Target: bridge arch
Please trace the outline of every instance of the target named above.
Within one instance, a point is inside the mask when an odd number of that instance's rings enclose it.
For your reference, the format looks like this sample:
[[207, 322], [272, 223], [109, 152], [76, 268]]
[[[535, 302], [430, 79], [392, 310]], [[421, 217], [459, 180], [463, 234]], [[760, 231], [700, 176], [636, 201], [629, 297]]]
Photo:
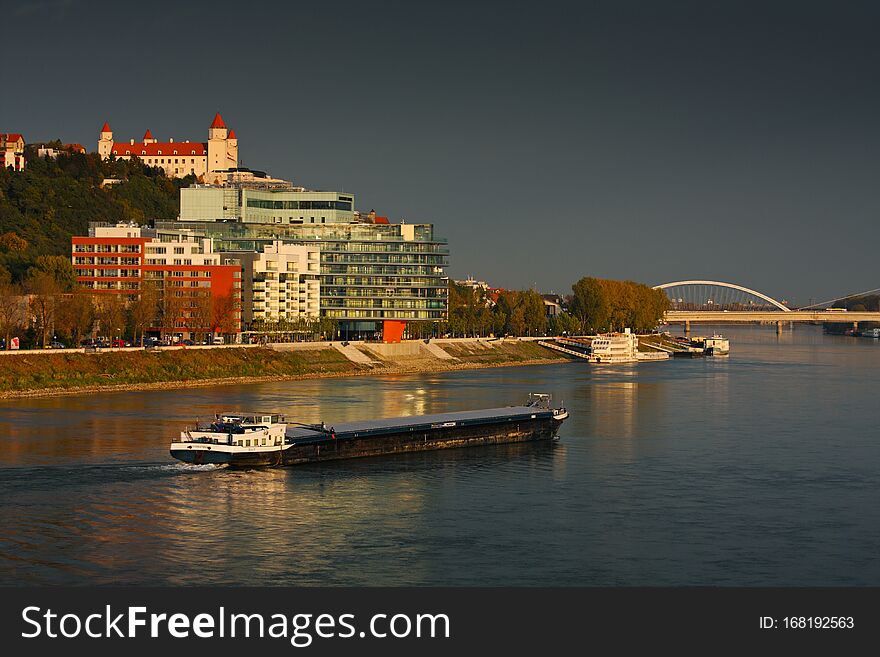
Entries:
[[660, 285], [654, 286], [654, 289], [668, 291], [673, 289], [687, 287], [694, 288], [701, 287], [720, 288], [734, 291], [743, 294], [744, 298], [753, 297], [763, 301], [783, 312], [790, 312], [790, 309], [778, 301], [764, 294], [749, 288], [731, 283], [717, 281], [699, 280], [688, 280], [665, 283]]

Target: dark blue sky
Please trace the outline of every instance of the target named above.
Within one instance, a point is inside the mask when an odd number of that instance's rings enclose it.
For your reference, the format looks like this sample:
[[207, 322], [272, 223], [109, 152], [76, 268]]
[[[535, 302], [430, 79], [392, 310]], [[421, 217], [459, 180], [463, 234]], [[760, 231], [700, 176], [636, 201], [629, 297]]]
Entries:
[[219, 110], [238, 136], [243, 163], [314, 188], [353, 190], [361, 208], [412, 222], [430, 222], [450, 241], [452, 277], [476, 276], [499, 286], [564, 291], [581, 275], [634, 279], [651, 284], [685, 278], [712, 278], [752, 286], [773, 296], [802, 302], [880, 286], [878, 208], [880, 10], [860, 2], [581, 2], [577, 3], [191, 2], [109, 3], [80, 0], [2, 0], [5, 35], [0, 131], [21, 132], [31, 141], [59, 138], [95, 147], [100, 126], [108, 119], [117, 138], [141, 137], [147, 127], [159, 138], [204, 139], [213, 113]]

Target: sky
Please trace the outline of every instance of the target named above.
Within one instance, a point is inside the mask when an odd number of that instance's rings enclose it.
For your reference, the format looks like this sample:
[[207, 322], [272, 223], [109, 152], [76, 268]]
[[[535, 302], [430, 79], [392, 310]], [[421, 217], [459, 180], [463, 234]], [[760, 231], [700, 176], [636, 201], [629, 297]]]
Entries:
[[496, 286], [566, 293], [581, 276], [631, 279], [652, 285], [686, 278], [734, 282], [798, 304], [880, 287], [877, 164], [880, 151], [880, 39], [876, 39], [880, 5], [866, 2], [585, 1], [579, 2], [275, 2], [110, 2], [78, 0], [0, 0], [4, 24], [0, 132], [21, 132], [29, 142], [59, 138], [95, 149], [101, 125], [109, 120], [116, 139], [140, 138], [148, 127], [157, 138], [203, 140], [217, 110], [238, 136], [242, 164], [311, 188], [354, 192], [358, 208], [413, 223], [434, 223], [436, 234], [449, 239], [451, 278], [476, 277]]

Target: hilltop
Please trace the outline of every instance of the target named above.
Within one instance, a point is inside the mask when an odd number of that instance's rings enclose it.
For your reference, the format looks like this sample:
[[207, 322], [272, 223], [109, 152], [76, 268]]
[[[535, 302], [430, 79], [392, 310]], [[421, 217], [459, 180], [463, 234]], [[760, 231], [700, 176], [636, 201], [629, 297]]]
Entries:
[[[14, 279], [19, 280], [39, 255], [70, 255], [72, 235], [85, 235], [90, 221], [130, 221], [145, 223], [150, 219], [173, 220], [179, 213], [179, 189], [195, 182], [193, 177], [174, 179], [167, 178], [161, 168], [145, 166], [141, 161], [102, 160], [98, 154], [61, 154], [56, 159], [39, 157], [30, 149], [27, 168], [21, 172], [0, 169], [0, 264], [11, 271]], [[121, 180], [118, 184], [102, 186], [103, 181], [108, 178]]]

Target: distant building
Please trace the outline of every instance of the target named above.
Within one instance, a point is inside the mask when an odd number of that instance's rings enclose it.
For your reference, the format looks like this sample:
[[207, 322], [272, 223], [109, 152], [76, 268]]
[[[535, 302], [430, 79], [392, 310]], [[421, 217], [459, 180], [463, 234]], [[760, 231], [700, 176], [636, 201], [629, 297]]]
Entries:
[[472, 276], [468, 276], [465, 280], [455, 280], [454, 282], [459, 285], [468, 287], [472, 288], [476, 290], [480, 290], [484, 292], [489, 289], [489, 284], [484, 281], [479, 281], [475, 280]]
[[75, 143], [70, 144], [64, 144], [59, 148], [55, 148], [45, 144], [41, 144], [37, 146], [37, 157], [47, 157], [55, 159], [61, 154], [86, 154], [86, 149], [81, 144]]
[[98, 152], [103, 159], [115, 158], [128, 160], [134, 157], [140, 158], [146, 165], [163, 168], [168, 177], [184, 177], [188, 175], [194, 175], [200, 180], [207, 183], [219, 183], [225, 179], [220, 172], [238, 167], [238, 142], [234, 130], [229, 130], [218, 112], [209, 128], [207, 142], [194, 142], [190, 140], [159, 142], [148, 129], [140, 141], [118, 142], [114, 140], [113, 133], [107, 121], [103, 125], [98, 143]]
[[[212, 239], [198, 238], [187, 231], [165, 231], [160, 239], [154, 230], [126, 224], [112, 225], [92, 225], [89, 229], [89, 236], [72, 236], [72, 260], [78, 284], [97, 293], [116, 294], [137, 298], [147, 281], [152, 283], [166, 301], [170, 295], [181, 299], [177, 316], [166, 320], [161, 328], [187, 339], [197, 330], [210, 330], [210, 326], [197, 326], [198, 319], [192, 309], [199, 298], [209, 296], [215, 303], [230, 296], [237, 307], [241, 296], [241, 267], [230, 264], [221, 264], [221, 256], [213, 250]], [[240, 307], [232, 311], [230, 333], [239, 333], [241, 316]]]
[[16, 171], [20, 171], [24, 170], [26, 162], [24, 151], [25, 142], [21, 134], [15, 133], [0, 133], [0, 155], [2, 155], [2, 164], [4, 168], [11, 168]]
[[544, 302], [546, 314], [548, 318], [554, 317], [560, 314], [564, 311], [564, 301], [563, 297], [554, 293], [549, 294], [543, 294], [541, 295]]
[[490, 301], [492, 305], [496, 304], [502, 293], [506, 291], [504, 288], [496, 287], [489, 287], [486, 291], [486, 298]]

